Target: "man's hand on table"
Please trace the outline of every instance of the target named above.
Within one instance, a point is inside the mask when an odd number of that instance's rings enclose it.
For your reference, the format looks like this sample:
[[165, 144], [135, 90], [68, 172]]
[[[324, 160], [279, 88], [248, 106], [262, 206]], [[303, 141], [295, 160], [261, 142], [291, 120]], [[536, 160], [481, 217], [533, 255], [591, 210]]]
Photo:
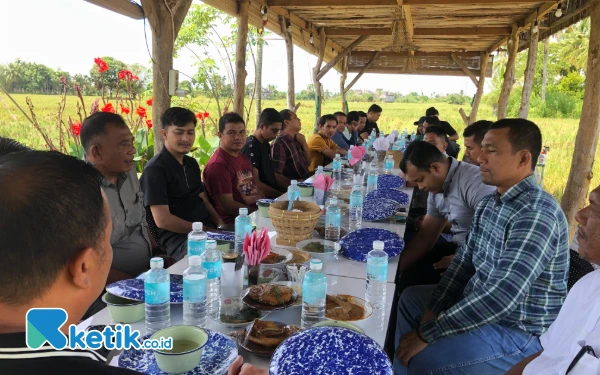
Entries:
[[233, 362], [229, 368], [227, 375], [268, 375], [267, 371], [262, 369], [258, 369], [254, 366], [248, 363], [244, 364], [242, 356], [238, 356], [234, 362]]
[[407, 367], [409, 362], [412, 357], [419, 353], [429, 345], [423, 341], [418, 337], [417, 333], [414, 330], [401, 337], [400, 341], [399, 346], [395, 353], [395, 355], [398, 360], [403, 366]]

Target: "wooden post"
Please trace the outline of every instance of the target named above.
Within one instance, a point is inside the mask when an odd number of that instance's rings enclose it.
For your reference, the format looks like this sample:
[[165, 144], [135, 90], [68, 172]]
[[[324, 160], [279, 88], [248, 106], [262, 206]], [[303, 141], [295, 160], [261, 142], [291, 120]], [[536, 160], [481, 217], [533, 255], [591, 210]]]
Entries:
[[319, 76], [318, 77], [323, 62], [326, 45], [326, 37], [325, 32], [323, 27], [321, 27], [318, 32], [319, 34], [319, 42], [318, 49], [319, 53], [317, 63], [313, 69], [313, 82], [315, 93], [315, 102], [316, 106], [315, 113], [315, 133], [317, 133], [319, 129], [318, 121], [321, 116], [321, 112], [322, 110], [321, 105], [322, 93], [320, 81]]
[[283, 16], [279, 16], [282, 34], [284, 38], [286, 46], [287, 56], [288, 89], [287, 92], [287, 109], [293, 110], [295, 106], [295, 83], [294, 72], [293, 49], [293, 42], [292, 33], [287, 31], [286, 22]]
[[547, 37], [544, 41], [544, 55], [543, 62], [542, 81], [541, 96], [542, 102], [546, 102], [546, 98], [547, 76], [547, 66], [548, 62], [549, 46], [549, 37]]
[[256, 104], [255, 105], [255, 122], [258, 127], [259, 123], [259, 119], [262, 111], [262, 74], [263, 58], [264, 40], [262, 34], [259, 34], [257, 44], [256, 70], [255, 75], [255, 83], [254, 87]]
[[530, 40], [527, 64], [525, 72], [524, 80], [521, 103], [519, 113], [519, 117], [525, 119], [528, 117], [529, 105], [535, 73], [538, 51], [539, 31], [534, 32], [534, 26], [532, 25], [530, 33]]
[[597, 3], [590, 9], [590, 32], [586, 78], [584, 99], [578, 132], [576, 139], [569, 177], [561, 203], [562, 208], [569, 224], [569, 233], [571, 239], [574, 235], [576, 227], [574, 216], [585, 204], [593, 174], [592, 169], [597, 146], [600, 129], [600, 7]]
[[485, 86], [486, 73], [489, 61], [489, 55], [485, 52], [480, 54], [480, 68], [479, 79], [478, 83], [477, 90], [470, 114], [468, 120], [470, 125], [471, 124], [477, 121], [477, 117], [478, 111], [483, 94]]
[[143, 10], [149, 22], [152, 32], [153, 85], [153, 98], [152, 115], [154, 142], [154, 150], [156, 154], [163, 148], [163, 138], [161, 133], [160, 118], [163, 113], [171, 106], [171, 98], [168, 91], [169, 81], [169, 72], [173, 67], [173, 62], [174, 42], [192, 2], [192, 0], [186, 0], [170, 1], [171, 4], [175, 3], [171, 9], [167, 8], [167, 2], [148, 0], [141, 0], [142, 4]]
[[518, 51], [519, 35], [518, 28], [513, 27], [513, 32], [510, 39], [509, 39], [507, 51], [508, 55], [508, 59], [504, 75], [504, 79], [498, 103], [498, 120], [502, 119], [506, 117], [507, 110], [510, 93], [515, 82], [515, 62]]
[[346, 97], [345, 84], [347, 76], [349, 61], [349, 56], [346, 56], [342, 61], [342, 73], [340, 79], [340, 95], [342, 112], [346, 113], [347, 115], [348, 109], [348, 108], [346, 104]]
[[233, 111], [243, 116], [244, 112], [245, 80], [247, 73], [245, 67], [248, 30], [249, 0], [239, 0], [238, 5], [239, 10], [238, 15], [238, 22], [236, 50], [235, 94], [234, 95]]
[[376, 51], [370, 61], [363, 67], [357, 75], [345, 88], [345, 93], [347, 93], [362, 76], [371, 66], [375, 61], [381, 52], [382, 51]]

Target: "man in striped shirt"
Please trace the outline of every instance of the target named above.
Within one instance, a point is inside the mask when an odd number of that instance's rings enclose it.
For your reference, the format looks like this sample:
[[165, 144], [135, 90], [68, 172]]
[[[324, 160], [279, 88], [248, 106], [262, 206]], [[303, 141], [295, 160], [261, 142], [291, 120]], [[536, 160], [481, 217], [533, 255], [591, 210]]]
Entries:
[[516, 363], [541, 349], [539, 338], [556, 318], [566, 296], [569, 258], [567, 221], [557, 202], [536, 184], [533, 173], [541, 148], [542, 140], [539, 128], [532, 122], [520, 119], [504, 119], [493, 124], [484, 139], [479, 160], [483, 183], [497, 187], [496, 194], [483, 199], [477, 209], [467, 239], [437, 286], [420, 286], [409, 288], [400, 297], [396, 335], [398, 341], [394, 369], [396, 374], [503, 374]]

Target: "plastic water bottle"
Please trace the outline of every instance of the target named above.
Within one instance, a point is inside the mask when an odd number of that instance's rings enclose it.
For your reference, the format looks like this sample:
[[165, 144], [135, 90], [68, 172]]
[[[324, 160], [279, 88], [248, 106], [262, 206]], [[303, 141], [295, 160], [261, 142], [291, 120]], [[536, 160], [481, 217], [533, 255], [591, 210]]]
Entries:
[[144, 280], [145, 308], [145, 326], [147, 334], [151, 334], [156, 331], [170, 326], [170, 277], [168, 271], [164, 268], [164, 263], [162, 258], [156, 257], [150, 260], [150, 269], [147, 273]]
[[394, 167], [394, 159], [393, 155], [388, 155], [385, 161], [385, 173], [387, 174], [391, 174]]
[[338, 201], [335, 195], [331, 200], [326, 212], [325, 237], [326, 240], [337, 242], [340, 238], [341, 216], [341, 211], [338, 205]]
[[386, 294], [386, 287], [388, 272], [388, 256], [383, 249], [384, 249], [384, 242], [380, 241], [373, 241], [373, 250], [368, 253], [367, 258], [367, 265], [366, 288], [365, 299], [371, 303], [375, 309], [382, 310], [385, 308]]
[[342, 175], [342, 165], [341, 158], [340, 154], [336, 154], [333, 163], [332, 167], [333, 171], [334, 183], [338, 189], [341, 187]]
[[204, 254], [206, 245], [207, 235], [203, 230], [203, 222], [194, 222], [192, 227], [192, 231], [188, 235], [188, 240], [187, 244], [188, 250], [188, 256], [201, 256]]
[[207, 274], [206, 292], [207, 310], [209, 316], [214, 319], [217, 319], [220, 312], [221, 294], [221, 284], [222, 264], [223, 264], [221, 252], [216, 247], [216, 241], [210, 239], [207, 243], [206, 251], [202, 261], [202, 267], [206, 270]]
[[318, 166], [316, 171], [315, 172], [314, 177], [318, 176], [319, 175], [324, 173], [324, 171], [323, 166]]
[[189, 267], [183, 272], [183, 324], [201, 327], [206, 327], [207, 306], [206, 307], [207, 295], [207, 272], [202, 266], [202, 257], [194, 255], [188, 258]]
[[296, 180], [291, 180], [291, 184], [288, 188], [287, 193], [288, 197], [288, 201], [292, 202], [297, 200], [300, 199], [300, 189], [298, 186], [298, 181]]
[[248, 208], [239, 208], [239, 216], [235, 220], [235, 250], [238, 255], [243, 253], [243, 245], [246, 234], [251, 234], [252, 230], [252, 226], [251, 219], [248, 215]]
[[367, 179], [367, 192], [370, 192], [377, 189], [378, 181], [378, 173], [376, 165], [372, 162], [371, 164]]
[[322, 269], [322, 261], [319, 259], [311, 259], [310, 264], [310, 269], [305, 275], [303, 281], [303, 290], [302, 294], [303, 300], [301, 319], [301, 328], [306, 329], [310, 328], [315, 324], [325, 319], [325, 307], [327, 287], [327, 279]]
[[361, 228], [362, 224], [363, 198], [362, 189], [362, 185], [354, 185], [353, 189], [350, 196], [349, 226], [350, 232]]

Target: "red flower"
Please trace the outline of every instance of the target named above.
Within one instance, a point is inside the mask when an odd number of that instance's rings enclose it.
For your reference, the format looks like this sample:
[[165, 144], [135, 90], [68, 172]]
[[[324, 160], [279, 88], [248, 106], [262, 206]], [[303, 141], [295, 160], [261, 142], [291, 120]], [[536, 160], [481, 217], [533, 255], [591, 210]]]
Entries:
[[118, 78], [121, 80], [124, 80], [125, 78], [125, 70], [121, 70], [118, 74]]
[[150, 119], [146, 120], [146, 124], [148, 129], [151, 129], [152, 127], [152, 121], [153, 120]]
[[138, 108], [136, 110], [136, 114], [139, 116], [144, 118], [147, 117], [146, 109], [144, 107], [138, 106]]
[[131, 80], [136, 81], [140, 78], [139, 77], [135, 75], [132, 75], [130, 78]]
[[203, 113], [197, 113], [196, 116], [197, 118], [202, 120], [203, 118]]
[[71, 128], [73, 135], [77, 137], [78, 136], [80, 135], [81, 130], [81, 126], [82, 126], [81, 122], [77, 121], [77, 122], [72, 123]]
[[109, 68], [105, 61], [98, 57], [94, 59], [94, 63], [99, 66], [98, 71], [100, 73], [102, 73], [108, 70]]
[[126, 79], [131, 80], [138, 80], [138, 77], [133, 75], [131, 71], [127, 70], [121, 70], [118, 75], [119, 79], [122, 80]]
[[153, 98], [151, 98], [147, 100], [146, 103], [148, 106], [152, 106], [153, 102]]
[[210, 114], [208, 112], [204, 112], [203, 115], [204, 118], [208, 118]]
[[116, 111], [112, 104], [112, 103], [109, 102], [103, 107], [101, 109], [102, 112], [108, 112], [115, 113]]
[[122, 105], [124, 104], [120, 104], [121, 110], [122, 113], [126, 114], [126, 115], [130, 113], [130, 109], [124, 106]]

